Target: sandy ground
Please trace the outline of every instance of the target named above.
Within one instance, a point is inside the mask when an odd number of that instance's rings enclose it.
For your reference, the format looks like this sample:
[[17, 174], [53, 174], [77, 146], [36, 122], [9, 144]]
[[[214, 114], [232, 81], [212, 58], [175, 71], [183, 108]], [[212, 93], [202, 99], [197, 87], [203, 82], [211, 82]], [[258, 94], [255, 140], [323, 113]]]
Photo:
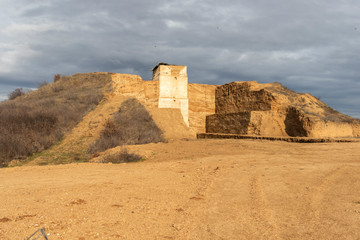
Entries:
[[130, 147], [134, 151], [146, 155], [147, 160], [143, 162], [123, 164], [109, 164], [87, 163], [52, 166], [30, 166], [0, 169], [0, 239], [24, 239], [40, 227], [45, 227], [50, 239], [227, 239], [360, 239], [360, 143], [341, 143], [307, 144], [253, 140], [210, 140], [179, 141]]

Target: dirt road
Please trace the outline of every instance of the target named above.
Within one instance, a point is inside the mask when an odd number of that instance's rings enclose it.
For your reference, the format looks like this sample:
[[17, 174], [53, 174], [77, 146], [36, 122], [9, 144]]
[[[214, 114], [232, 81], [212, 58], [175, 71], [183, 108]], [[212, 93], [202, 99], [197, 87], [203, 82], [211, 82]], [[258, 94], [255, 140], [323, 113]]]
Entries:
[[127, 164], [106, 164], [88, 163], [52, 166], [32, 166], [0, 169], [0, 239], [24, 239], [40, 227], [45, 227], [50, 239], [207, 239], [360, 239], [360, 143], [342, 143], [308, 144], [246, 140], [193, 140], [135, 146], [129, 148], [146, 156], [147, 160], [143, 162]]

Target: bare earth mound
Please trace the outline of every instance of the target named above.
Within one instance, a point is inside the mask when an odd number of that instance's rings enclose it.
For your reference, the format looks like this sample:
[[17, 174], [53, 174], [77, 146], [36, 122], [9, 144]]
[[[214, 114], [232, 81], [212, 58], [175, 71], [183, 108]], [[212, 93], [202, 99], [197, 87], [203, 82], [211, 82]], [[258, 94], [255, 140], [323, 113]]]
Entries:
[[130, 150], [145, 156], [148, 160], [144, 162], [125, 164], [105, 164], [87, 163], [51, 166], [32, 166], [0, 169], [0, 201], [2, 205], [0, 213], [0, 239], [24, 239], [40, 227], [45, 227], [50, 239], [237, 239], [359, 239], [360, 205], [360, 143], [335, 143], [313, 144], [227, 139], [228, 140], [194, 140], [131, 146]]

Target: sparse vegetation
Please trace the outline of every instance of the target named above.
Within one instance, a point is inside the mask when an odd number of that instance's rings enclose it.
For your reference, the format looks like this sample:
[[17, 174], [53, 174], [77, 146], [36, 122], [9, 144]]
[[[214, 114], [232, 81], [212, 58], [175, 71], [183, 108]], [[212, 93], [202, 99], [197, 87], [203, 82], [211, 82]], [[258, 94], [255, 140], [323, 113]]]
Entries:
[[61, 78], [61, 74], [55, 74], [54, 77], [54, 82], [56, 82], [60, 80]]
[[44, 87], [45, 86], [49, 84], [47, 81], [42, 81], [38, 83], [38, 88]]
[[101, 100], [103, 96], [103, 88], [108, 81], [108, 75], [104, 74], [104, 76], [86, 77], [88, 75], [82, 75], [73, 78], [69, 77], [55, 83], [45, 85], [36, 91], [33, 91], [13, 101], [7, 101], [0, 103], [0, 166], [6, 166], [12, 159], [19, 159], [21, 160], [34, 153], [42, 151], [61, 139], [63, 135], [74, 127], [83, 117], [86, 113], [94, 108]]
[[114, 114], [113, 118], [107, 120], [105, 124], [105, 128], [102, 132], [100, 138], [95, 143], [90, 146], [89, 152], [92, 153], [101, 152], [107, 149], [123, 145], [127, 145], [144, 144], [152, 142], [160, 142], [164, 141], [163, 134], [162, 132], [155, 123], [152, 118], [143, 105], [136, 99], [129, 99], [122, 104], [118, 111]]
[[[351, 123], [354, 119], [339, 112], [330, 107], [322, 101], [320, 96], [317, 97], [313, 96], [313, 100], [311, 100], [311, 97], [307, 97], [307, 99], [312, 101], [305, 101], [305, 97], [311, 95], [302, 93], [298, 93], [284, 86], [279, 83], [276, 83], [271, 86], [266, 87], [265, 89], [270, 91], [274, 93], [280, 94], [286, 96], [291, 104], [291, 107], [295, 107], [305, 113], [325, 121], [342, 122]], [[299, 98], [300, 94], [304, 96], [304, 98]], [[318, 109], [322, 109], [324, 111], [318, 111]]]
[[127, 149], [124, 146], [120, 153], [110, 154], [103, 157], [102, 162], [105, 163], [110, 163], [108, 162], [114, 163], [118, 163], [133, 162], [137, 162], [142, 160], [143, 159], [142, 156], [139, 155], [134, 153], [129, 153]]
[[25, 92], [22, 88], [18, 88], [16, 89], [10, 93], [9, 92], [8, 99], [10, 100], [14, 100], [16, 98], [25, 94]]

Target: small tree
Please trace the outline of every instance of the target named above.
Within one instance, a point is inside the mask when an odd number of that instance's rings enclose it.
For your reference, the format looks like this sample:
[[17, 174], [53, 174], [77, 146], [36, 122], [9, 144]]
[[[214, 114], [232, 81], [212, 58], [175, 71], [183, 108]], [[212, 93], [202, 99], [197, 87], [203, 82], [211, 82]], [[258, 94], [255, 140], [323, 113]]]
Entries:
[[60, 80], [61, 78], [61, 74], [55, 74], [54, 77], [54, 82], [56, 82]]
[[9, 94], [8, 97], [9, 100], [12, 100], [16, 98], [25, 94], [25, 93], [22, 88], [18, 88], [16, 89]]

